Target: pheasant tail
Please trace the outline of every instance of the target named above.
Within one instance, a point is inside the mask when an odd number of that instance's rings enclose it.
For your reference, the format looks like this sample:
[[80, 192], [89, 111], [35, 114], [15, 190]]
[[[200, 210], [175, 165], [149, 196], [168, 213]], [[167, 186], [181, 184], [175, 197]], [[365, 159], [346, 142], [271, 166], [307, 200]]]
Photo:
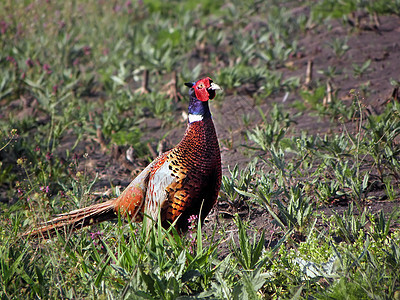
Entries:
[[115, 199], [106, 202], [75, 210], [68, 213], [58, 215], [57, 217], [49, 221], [42, 224], [42, 226], [34, 230], [30, 231], [24, 233], [23, 236], [36, 237], [42, 237], [47, 238], [56, 234], [57, 230], [69, 231], [73, 231], [80, 228], [105, 221], [115, 219]]
[[72, 211], [68, 213], [58, 215], [57, 217], [42, 224], [39, 228], [26, 232], [21, 236], [38, 237], [48, 238], [55, 235], [56, 231], [64, 228], [63, 231], [67, 232], [76, 230], [87, 226], [117, 218], [117, 214], [119, 213], [124, 217], [128, 217], [133, 221], [141, 221], [141, 212], [150, 170], [154, 164], [153, 162], [146, 167], [130, 184], [118, 198]]

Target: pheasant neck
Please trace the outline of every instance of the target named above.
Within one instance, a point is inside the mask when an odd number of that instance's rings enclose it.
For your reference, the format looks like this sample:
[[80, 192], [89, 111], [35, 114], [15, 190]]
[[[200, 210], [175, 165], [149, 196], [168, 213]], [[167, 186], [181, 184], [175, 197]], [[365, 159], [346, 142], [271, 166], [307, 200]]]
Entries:
[[189, 115], [188, 119], [189, 123], [190, 123], [207, 119], [211, 119], [211, 114], [209, 108], [208, 101], [204, 101], [204, 102], [199, 100], [195, 97], [191, 96], [188, 111]]

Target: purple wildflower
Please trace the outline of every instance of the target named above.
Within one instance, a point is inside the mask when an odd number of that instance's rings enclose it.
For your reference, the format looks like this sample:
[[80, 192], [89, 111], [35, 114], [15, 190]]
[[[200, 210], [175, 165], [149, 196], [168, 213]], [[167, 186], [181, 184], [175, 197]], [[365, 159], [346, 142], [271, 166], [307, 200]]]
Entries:
[[21, 36], [23, 32], [23, 28], [21, 23], [18, 23], [17, 28], [16, 36]]
[[53, 155], [52, 153], [48, 152], [47, 152], [45, 156], [46, 156], [46, 160], [50, 161], [52, 159]]
[[99, 231], [95, 232], [91, 232], [90, 235], [92, 239], [94, 239], [98, 237], [103, 235], [103, 233]]
[[197, 222], [198, 216], [196, 215], [191, 215], [188, 220], [189, 224], [188, 228], [189, 234], [190, 245], [189, 246], [189, 251], [192, 255], [194, 252], [193, 247], [194, 247], [196, 240], [194, 234]]
[[39, 190], [47, 194], [49, 193], [49, 186], [43, 187], [45, 186], [42, 186], [38, 189], [41, 189]]
[[[93, 243], [96, 247], [99, 243], [95, 240], [97, 240], [101, 241], [101, 237], [103, 234], [102, 232], [98, 231], [96, 232], [92, 232], [91, 231], [90, 236], [93, 241]], [[101, 246], [102, 250], [104, 248], [102, 244]]]
[[34, 66], [34, 63], [32, 59], [30, 58], [28, 58], [25, 62], [28, 67], [31, 68]]
[[9, 25], [6, 21], [2, 20], [0, 22], [0, 30], [1, 34], [3, 34], [4, 35], [9, 27]]
[[7, 56], [6, 60], [13, 64], [15, 67], [17, 64], [15, 60], [12, 56]]
[[52, 72], [51, 67], [50, 69], [50, 64], [49, 66], [46, 62], [43, 66], [43, 70], [46, 71], [47, 74], [51, 74]]
[[58, 23], [59, 29], [63, 29], [66, 25], [67, 24], [63, 21], [59, 21]]
[[91, 54], [91, 47], [89, 46], [85, 46], [83, 47], [84, 55], [86, 55], [87, 56]]
[[108, 55], [110, 51], [109, 50], [108, 48], [104, 48], [102, 51], [103, 56], [104, 56]]

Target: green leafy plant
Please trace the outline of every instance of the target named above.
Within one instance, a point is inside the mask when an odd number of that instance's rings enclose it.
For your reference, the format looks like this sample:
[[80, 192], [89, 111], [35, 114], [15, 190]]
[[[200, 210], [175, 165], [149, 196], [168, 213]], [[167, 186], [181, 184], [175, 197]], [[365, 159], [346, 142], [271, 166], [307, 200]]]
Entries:
[[227, 201], [230, 205], [232, 207], [237, 209], [243, 205], [247, 206], [247, 197], [240, 193], [239, 191], [247, 191], [252, 189], [253, 183], [253, 177], [256, 169], [256, 165], [257, 161], [255, 161], [247, 167], [247, 168], [239, 171], [238, 165], [235, 165], [233, 169], [229, 169], [229, 176], [223, 176], [222, 178], [221, 193], [220, 197], [221, 201]]
[[353, 73], [355, 77], [362, 77], [369, 68], [371, 63], [371, 61], [370, 59], [366, 61], [360, 66], [356, 64], [353, 64]]
[[382, 210], [381, 210], [377, 216], [372, 216], [370, 219], [372, 224], [371, 231], [371, 235], [376, 242], [384, 242], [388, 237], [389, 239], [390, 230], [393, 221], [395, 221], [400, 215], [400, 211], [396, 209], [391, 212], [391, 214], [387, 218]]
[[367, 212], [365, 209], [358, 217], [354, 212], [354, 206], [351, 202], [348, 209], [344, 211], [342, 216], [334, 212], [333, 216], [336, 223], [338, 227], [338, 232], [342, 238], [349, 242], [353, 242], [357, 240], [368, 221], [367, 218]]
[[259, 146], [262, 151], [269, 152], [272, 147], [277, 147], [281, 141], [284, 137], [287, 129], [294, 121], [290, 118], [288, 113], [283, 113], [281, 109], [275, 104], [270, 113], [270, 122], [267, 118], [263, 111], [259, 110], [261, 117], [262, 115], [263, 123], [261, 126], [256, 126], [256, 128], [251, 131], [248, 131], [247, 134], [248, 138], [253, 141]]
[[249, 239], [246, 230], [246, 228], [240, 218], [236, 218], [236, 220], [239, 232], [239, 246], [238, 248], [233, 241], [233, 250], [238, 259], [239, 262], [244, 269], [250, 271], [258, 268], [265, 263], [265, 259], [262, 259], [263, 255], [264, 241], [265, 235], [263, 231], [257, 243], [256, 236], [253, 237], [253, 243]]
[[331, 42], [327, 44], [332, 48], [332, 49], [337, 58], [339, 58], [343, 56], [350, 48], [347, 43], [348, 43], [348, 39], [347, 38], [343, 39], [337, 38], [333, 38]]

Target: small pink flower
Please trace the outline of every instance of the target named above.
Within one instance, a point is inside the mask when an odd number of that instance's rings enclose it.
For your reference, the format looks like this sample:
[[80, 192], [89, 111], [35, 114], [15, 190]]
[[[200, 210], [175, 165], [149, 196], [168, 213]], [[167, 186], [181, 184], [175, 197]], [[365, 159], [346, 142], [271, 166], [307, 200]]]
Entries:
[[98, 231], [96, 232], [91, 232], [90, 235], [92, 239], [94, 239], [103, 235], [103, 232]]
[[26, 5], [25, 11], [28, 12], [32, 10], [34, 6], [33, 3], [30, 3], [27, 7]]
[[16, 66], [16, 62], [14, 58], [11, 56], [7, 56], [6, 60], [10, 62], [11, 63]]
[[32, 59], [30, 58], [28, 58], [25, 62], [28, 67], [31, 68], [34, 66], [34, 63]]
[[195, 227], [198, 216], [196, 215], [191, 215], [188, 220], [189, 224], [190, 222], [189, 229], [191, 229], [195, 228]]
[[48, 152], [47, 152], [45, 156], [46, 156], [46, 160], [50, 161], [52, 159], [53, 155], [52, 153]]
[[45, 186], [42, 186], [38, 189], [41, 189], [39, 190], [47, 194], [49, 193], [49, 186], [43, 187]]
[[21, 23], [20, 22], [17, 26], [17, 29], [16, 36], [20, 36], [23, 32], [23, 28]]
[[102, 54], [105, 56], [109, 54], [109, 50], [110, 49], [106, 48], [102, 50]]
[[47, 74], [51, 74], [52, 72], [52, 71], [49, 65], [47, 63], [43, 65], [43, 70], [46, 71]]
[[189, 251], [192, 255], [194, 252], [194, 250], [193, 249], [196, 241], [195, 238], [194, 234], [193, 234], [197, 224], [198, 216], [196, 215], [191, 215], [188, 219], [189, 225], [188, 227], [190, 244], [189, 247]]
[[65, 28], [66, 24], [64, 21], [60, 21], [58, 22], [59, 28], [60, 29], [61, 29]]
[[86, 55], [87, 56], [91, 54], [91, 50], [90, 46], [85, 46], [83, 47], [84, 55]]
[[6, 33], [8, 28], [9, 28], [9, 24], [6, 21], [2, 20], [0, 22], [0, 30], [1, 34], [5, 34]]
[[[93, 241], [93, 243], [96, 247], [99, 243], [96, 240], [102, 241], [100, 237], [104, 234], [102, 232], [98, 231], [96, 232], [92, 232], [91, 231], [90, 236]], [[101, 245], [101, 249], [103, 249], [104, 248], [102, 244]]]

